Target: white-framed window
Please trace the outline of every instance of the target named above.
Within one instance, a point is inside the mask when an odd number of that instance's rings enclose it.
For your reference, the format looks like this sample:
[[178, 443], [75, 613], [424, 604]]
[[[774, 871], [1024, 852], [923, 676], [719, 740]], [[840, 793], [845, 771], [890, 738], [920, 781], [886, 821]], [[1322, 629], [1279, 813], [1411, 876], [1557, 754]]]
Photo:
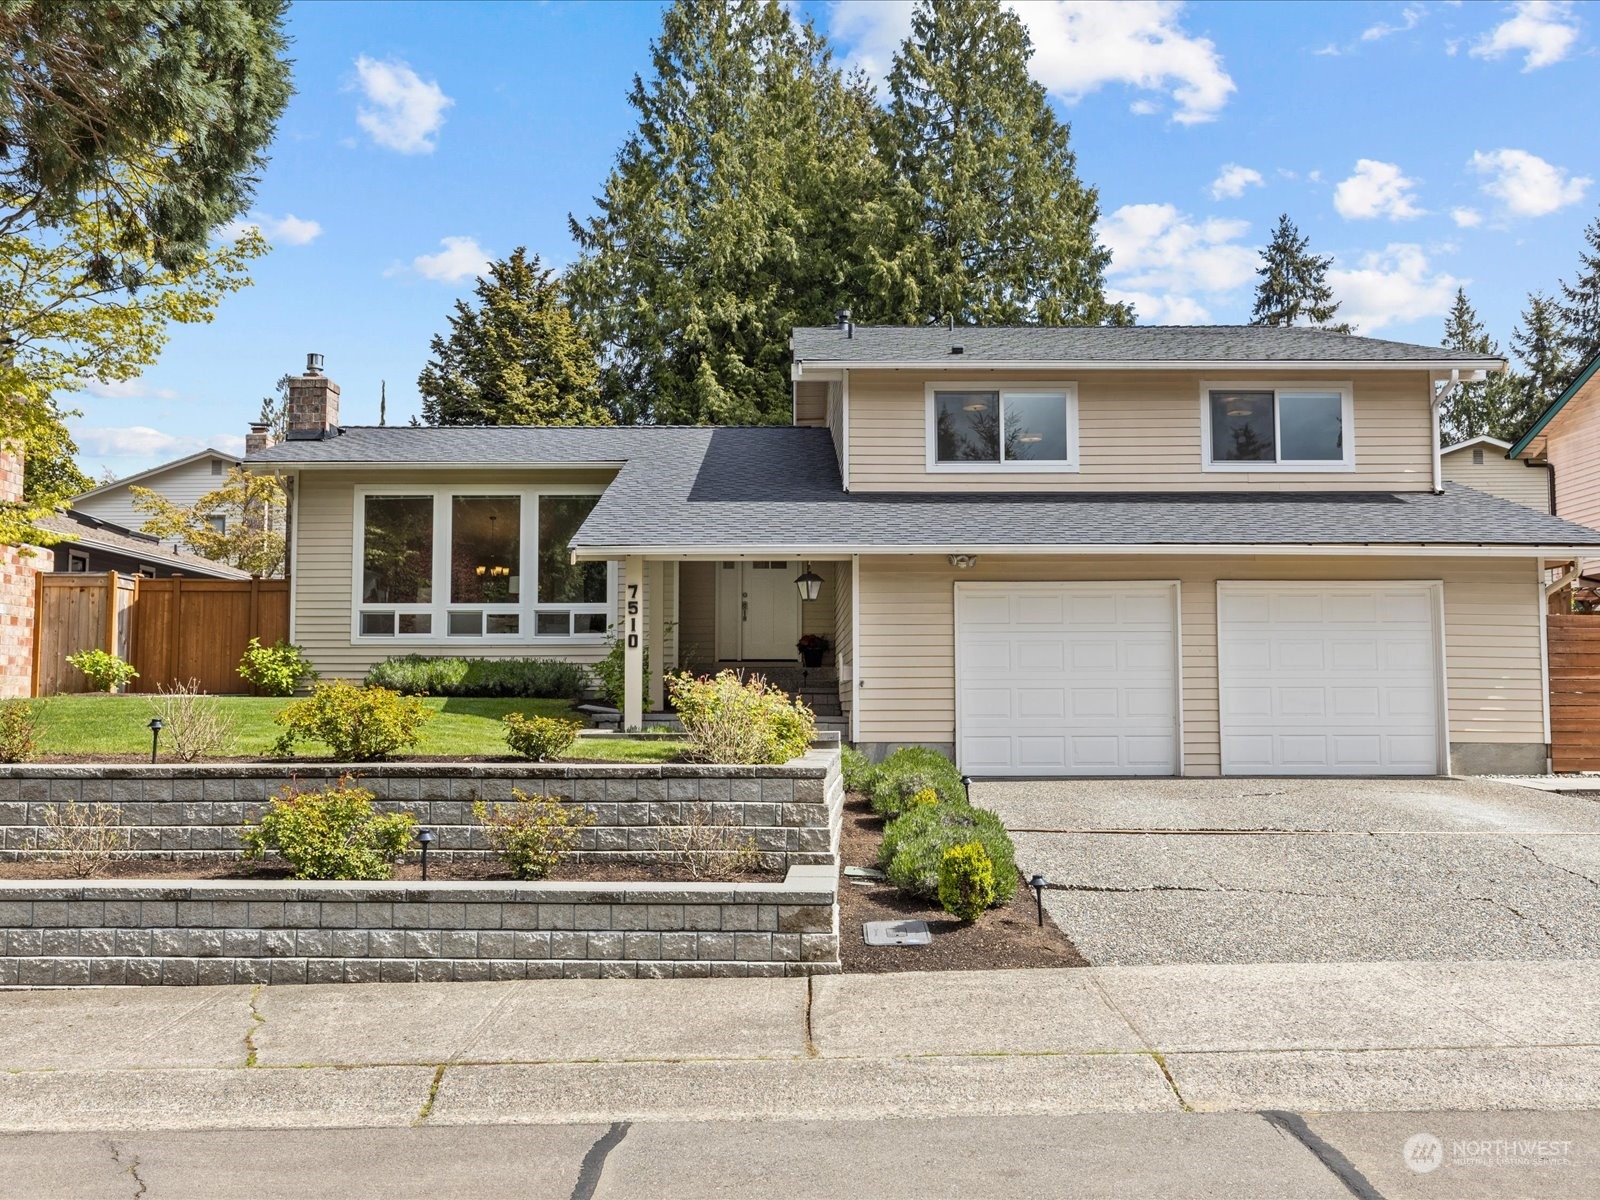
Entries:
[[210, 514], [205, 519], [208, 526], [216, 533], [220, 535], [225, 535], [227, 531], [227, 518], [225, 514]]
[[927, 469], [931, 472], [1023, 472], [1030, 471], [1075, 472], [1078, 468], [1077, 387], [1069, 383], [1021, 383], [1002, 386], [979, 383], [937, 383], [926, 386]]
[[87, 573], [89, 568], [87, 553], [79, 551], [68, 551], [68, 573]]
[[1207, 382], [1201, 384], [1202, 468], [1209, 471], [1255, 471], [1334, 472], [1354, 469], [1353, 393], [1350, 383], [1311, 382], [1307, 383]]
[[443, 643], [597, 641], [604, 637], [615, 612], [616, 583], [613, 563], [570, 561], [569, 542], [600, 496], [601, 488], [575, 485], [549, 488], [481, 487], [359, 488], [355, 494], [354, 582], [352, 636], [357, 640]]

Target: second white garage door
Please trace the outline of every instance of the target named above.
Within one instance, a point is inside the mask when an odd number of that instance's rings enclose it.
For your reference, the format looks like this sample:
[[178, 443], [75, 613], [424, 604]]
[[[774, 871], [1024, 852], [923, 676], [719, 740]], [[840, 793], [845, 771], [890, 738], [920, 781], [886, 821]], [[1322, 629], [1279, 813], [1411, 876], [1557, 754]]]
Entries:
[[1324, 774], [1329, 775], [1433, 774], [1443, 770], [1440, 742], [1441, 693], [1437, 625], [1437, 585], [1426, 583], [1226, 583], [1218, 583], [1222, 771], [1234, 775]]
[[1169, 775], [1178, 773], [1176, 584], [964, 583], [956, 586], [957, 757], [962, 771], [974, 775]]

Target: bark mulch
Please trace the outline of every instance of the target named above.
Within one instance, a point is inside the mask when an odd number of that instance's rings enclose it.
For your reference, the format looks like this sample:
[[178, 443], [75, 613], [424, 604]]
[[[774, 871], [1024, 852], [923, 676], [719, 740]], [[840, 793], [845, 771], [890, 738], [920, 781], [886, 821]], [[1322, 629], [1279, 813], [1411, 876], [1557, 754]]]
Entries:
[[[845, 972], [874, 973], [926, 970], [970, 970], [1088, 966], [1087, 962], [1046, 913], [1042, 929], [1038, 924], [1035, 897], [1019, 874], [1015, 892], [1007, 904], [991, 909], [972, 925], [963, 925], [934, 904], [904, 896], [891, 885], [862, 886], [842, 876], [839, 887], [841, 960]], [[844, 864], [875, 868], [885, 820], [872, 814], [863, 798], [852, 795], [845, 808], [840, 853]], [[930, 945], [918, 947], [870, 947], [865, 944], [861, 925], [867, 921], [925, 919], [933, 936]]]

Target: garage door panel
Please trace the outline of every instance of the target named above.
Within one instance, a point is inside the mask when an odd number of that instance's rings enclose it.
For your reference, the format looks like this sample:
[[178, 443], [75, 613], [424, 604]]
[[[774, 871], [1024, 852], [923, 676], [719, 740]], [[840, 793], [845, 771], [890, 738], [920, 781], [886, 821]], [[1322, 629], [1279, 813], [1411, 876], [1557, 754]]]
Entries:
[[1427, 584], [1275, 584], [1219, 585], [1219, 686], [1222, 763], [1225, 774], [1269, 773], [1340, 774], [1433, 773], [1439, 769], [1439, 683], [1433, 590]]
[[1178, 768], [1176, 591], [1171, 585], [1020, 584], [1016, 585], [958, 585], [956, 648], [959, 760], [964, 771], [974, 774], [1174, 774]]

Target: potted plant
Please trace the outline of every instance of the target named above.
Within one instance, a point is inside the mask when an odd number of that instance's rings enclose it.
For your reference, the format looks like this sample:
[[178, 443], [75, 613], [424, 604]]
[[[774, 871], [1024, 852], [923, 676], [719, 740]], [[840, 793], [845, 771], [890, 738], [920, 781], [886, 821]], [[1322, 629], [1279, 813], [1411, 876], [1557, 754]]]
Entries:
[[818, 634], [805, 634], [795, 644], [807, 669], [814, 669], [820, 667], [824, 656], [830, 645], [828, 639]]

